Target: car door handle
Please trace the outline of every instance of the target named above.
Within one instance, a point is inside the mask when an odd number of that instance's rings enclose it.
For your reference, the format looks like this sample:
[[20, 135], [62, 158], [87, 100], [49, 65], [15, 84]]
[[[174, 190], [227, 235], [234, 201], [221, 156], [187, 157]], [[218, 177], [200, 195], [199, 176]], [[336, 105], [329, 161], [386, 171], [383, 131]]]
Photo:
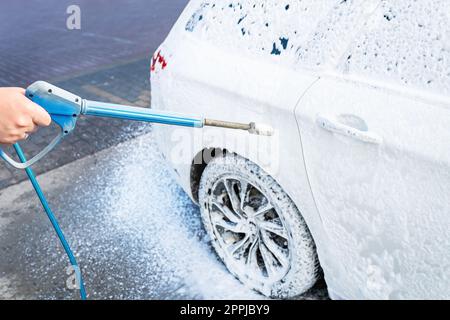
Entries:
[[330, 116], [318, 114], [316, 120], [317, 125], [326, 130], [335, 133], [355, 139], [364, 142], [374, 144], [381, 144], [383, 140], [382, 137], [375, 133], [368, 131], [363, 131], [351, 126], [342, 123], [335, 118]]

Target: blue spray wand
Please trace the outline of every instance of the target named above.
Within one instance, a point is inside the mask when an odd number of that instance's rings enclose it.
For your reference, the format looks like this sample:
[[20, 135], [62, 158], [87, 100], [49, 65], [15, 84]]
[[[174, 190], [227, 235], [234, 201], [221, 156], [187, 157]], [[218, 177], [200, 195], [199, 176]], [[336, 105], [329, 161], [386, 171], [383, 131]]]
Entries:
[[26, 95], [29, 99], [43, 107], [50, 115], [53, 122], [59, 126], [60, 132], [44, 149], [31, 159], [27, 160], [19, 144], [14, 145], [15, 150], [21, 162], [15, 161], [0, 148], [0, 157], [15, 168], [25, 170], [58, 237], [75, 271], [77, 282], [79, 286], [81, 299], [87, 299], [80, 269], [74, 256], [35, 176], [30, 167], [41, 159], [53, 149], [61, 140], [72, 132], [80, 115], [115, 118], [121, 119], [195, 128], [202, 128], [206, 126], [243, 130], [253, 134], [269, 136], [273, 135], [273, 130], [270, 126], [253, 123], [245, 124], [225, 121], [206, 119], [200, 117], [190, 116], [155, 110], [87, 100], [44, 81], [38, 81], [27, 88]]
[[26, 93], [27, 97], [45, 109], [50, 115], [52, 119], [61, 129], [58, 135], [51, 143], [35, 156], [31, 159], [21, 163], [15, 161], [0, 148], [0, 156], [8, 163], [18, 169], [25, 169], [36, 163], [52, 150], [64, 137], [68, 135], [75, 129], [77, 120], [81, 115], [113, 118], [163, 124], [167, 125], [200, 128], [207, 126], [243, 130], [247, 131], [252, 134], [271, 136], [274, 130], [269, 126], [252, 122], [247, 124], [207, 119], [200, 117], [183, 115], [169, 112], [150, 109], [87, 100], [69, 92], [43, 81], [38, 81], [27, 88]]

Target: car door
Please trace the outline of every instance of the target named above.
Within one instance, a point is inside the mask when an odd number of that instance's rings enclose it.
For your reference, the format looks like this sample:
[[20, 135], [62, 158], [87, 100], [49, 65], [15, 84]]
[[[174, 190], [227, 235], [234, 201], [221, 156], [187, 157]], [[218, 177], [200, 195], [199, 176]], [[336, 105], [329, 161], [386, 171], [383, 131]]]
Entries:
[[[449, 51], [445, 41], [450, 33], [447, 19], [436, 19], [424, 7], [437, 14], [443, 10], [440, 2], [427, 1], [406, 5], [399, 1], [387, 1], [369, 21], [364, 32], [355, 38], [335, 73], [326, 75], [310, 88], [297, 107], [296, 112], [309, 181], [323, 225], [330, 241], [329, 250], [342, 273], [334, 275], [334, 286], [345, 298], [392, 298], [449, 297], [450, 245], [450, 91]], [[441, 29], [433, 29], [438, 24]]]

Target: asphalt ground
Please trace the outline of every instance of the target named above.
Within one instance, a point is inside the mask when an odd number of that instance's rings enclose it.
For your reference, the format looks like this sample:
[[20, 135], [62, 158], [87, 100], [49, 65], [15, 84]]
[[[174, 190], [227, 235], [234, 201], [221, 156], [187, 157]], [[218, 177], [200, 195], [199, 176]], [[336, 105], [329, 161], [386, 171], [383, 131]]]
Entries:
[[[71, 0], [0, 0], [0, 86], [26, 86], [35, 80], [52, 80], [63, 77], [70, 77], [105, 66], [145, 56], [149, 58], [166, 36], [189, 0], [79, 0], [75, 2]], [[80, 9], [80, 29], [67, 29], [67, 20], [71, 15], [66, 13], [69, 6], [76, 4]]]

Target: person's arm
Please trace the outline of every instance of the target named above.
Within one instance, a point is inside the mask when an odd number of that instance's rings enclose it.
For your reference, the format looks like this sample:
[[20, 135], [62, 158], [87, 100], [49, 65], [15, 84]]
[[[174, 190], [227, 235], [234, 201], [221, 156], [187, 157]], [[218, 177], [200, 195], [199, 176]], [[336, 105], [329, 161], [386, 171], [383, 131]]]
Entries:
[[48, 113], [41, 107], [25, 97], [25, 90], [21, 88], [0, 88], [0, 144], [13, 144], [19, 141], [27, 138], [29, 134], [37, 130], [38, 126], [47, 126], [51, 124], [51, 119]]

